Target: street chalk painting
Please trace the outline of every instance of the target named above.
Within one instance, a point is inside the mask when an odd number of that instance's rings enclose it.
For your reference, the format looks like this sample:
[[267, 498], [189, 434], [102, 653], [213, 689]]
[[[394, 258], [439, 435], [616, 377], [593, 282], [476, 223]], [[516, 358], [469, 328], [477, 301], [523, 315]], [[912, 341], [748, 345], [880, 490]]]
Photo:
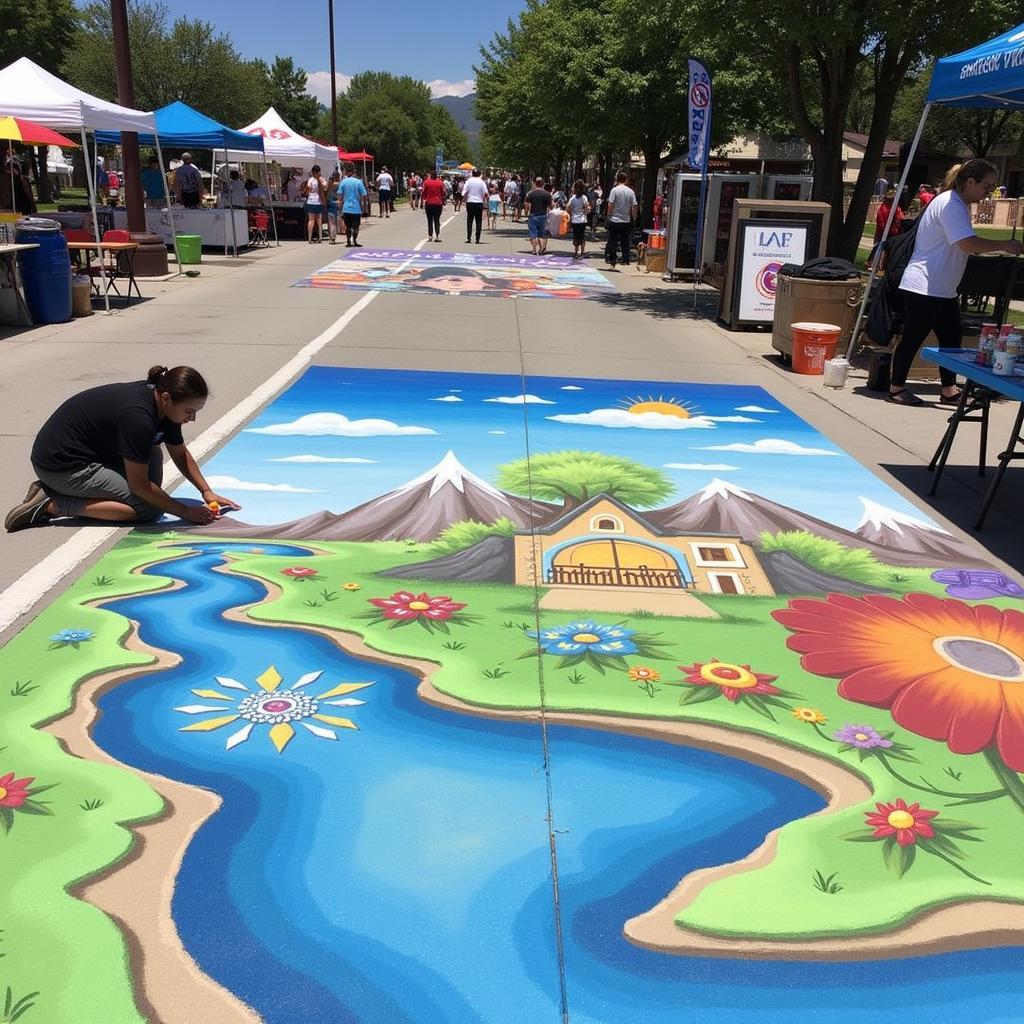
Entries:
[[1019, 853], [1024, 811], [1024, 589], [928, 518], [764, 391], [754, 387], [312, 367], [204, 467], [211, 484], [245, 506], [200, 534], [172, 521], [127, 536], [0, 651], [0, 839], [6, 883], [0, 889], [0, 1000], [25, 1024], [266, 1021], [273, 1024], [511, 1021], [677, 1022], [698, 1006], [700, 1022], [811, 1024], [854, 1004], [859, 1021], [890, 1022], [893, 1005], [929, 1006], [929, 1020], [1011, 1021], [1019, 1016], [1024, 895]]
[[581, 299], [616, 293], [615, 287], [596, 270], [562, 256], [498, 256], [443, 252], [364, 248], [351, 252], [295, 283], [294, 287], [328, 288], [510, 298]]

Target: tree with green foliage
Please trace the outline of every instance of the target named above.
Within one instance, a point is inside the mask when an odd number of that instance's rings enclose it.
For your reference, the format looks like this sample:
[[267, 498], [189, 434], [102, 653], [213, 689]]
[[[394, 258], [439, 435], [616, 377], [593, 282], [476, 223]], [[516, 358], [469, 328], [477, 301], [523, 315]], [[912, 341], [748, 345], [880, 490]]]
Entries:
[[[260, 62], [243, 59], [235, 49], [228, 36], [218, 33], [210, 23], [178, 17], [169, 27], [167, 6], [145, 0], [129, 5], [128, 25], [136, 108], [152, 110], [179, 99], [232, 128], [247, 124], [265, 109], [267, 96]], [[117, 101], [117, 89], [109, 3], [93, 2], [78, 11], [78, 29], [64, 59], [62, 72], [74, 85], [103, 98]]]
[[[1024, 114], [1012, 108], [955, 108], [935, 106], [930, 111], [922, 137], [922, 143], [937, 152], [954, 157], [965, 151], [974, 157], [986, 158], [994, 147], [1005, 141], [1018, 144], [1024, 132]], [[892, 132], [898, 137], [911, 139], [918, 126], [926, 98], [934, 64], [930, 64], [901, 90], [893, 111]]]
[[[460, 159], [469, 155], [469, 145], [465, 135], [444, 108], [433, 102], [427, 84], [408, 76], [396, 76], [386, 72], [363, 72], [354, 76], [345, 92], [337, 97], [339, 130], [341, 147], [348, 150], [365, 150], [374, 154], [378, 163], [400, 170], [416, 169], [422, 171], [434, 165], [436, 146], [443, 145], [446, 157]], [[325, 114], [319, 127], [322, 133], [328, 122]]]
[[76, 11], [73, 0], [0, 0], [0, 67], [4, 67], [21, 57], [27, 57], [52, 73], [59, 73], [62, 57], [72, 41], [76, 26]]
[[516, 531], [516, 525], [506, 517], [501, 517], [490, 525], [470, 519], [457, 521], [445, 529], [433, 543], [433, 547], [439, 554], [452, 554], [473, 546], [488, 537], [495, 536], [512, 537]]
[[[307, 73], [302, 67], [296, 67], [292, 58], [277, 56], [269, 67], [263, 62], [259, 62], [265, 76], [268, 105], [272, 105], [290, 127], [303, 136], [317, 135], [321, 112], [319, 100], [307, 91]], [[330, 138], [330, 130], [319, 135], [323, 138]]]
[[[958, 51], [980, 42], [1020, 19], [1010, 0], [964, 0], [953, 13], [937, 15], [934, 5], [923, 0], [909, 0], [897, 5], [880, 5], [869, 0], [847, 0], [840, 6], [804, 0], [737, 0], [726, 23], [720, 17], [720, 8], [709, 0], [700, 0], [706, 25], [716, 25], [719, 35], [742, 40], [746, 49], [776, 73], [776, 96], [786, 96], [795, 126], [811, 148], [814, 164], [813, 198], [832, 205], [828, 243], [829, 253], [853, 259], [856, 253], [899, 91], [908, 76], [920, 70], [929, 57]], [[869, 128], [865, 153], [848, 208], [844, 202], [843, 157], [844, 133], [848, 130], [850, 105], [866, 67], [872, 88], [868, 92], [870, 109], [860, 115]]]
[[674, 485], [666, 475], [659, 470], [625, 457], [580, 450], [566, 450], [532, 455], [529, 459], [516, 460], [499, 468], [498, 486], [510, 492], [543, 500], [563, 502], [563, 511], [568, 511], [600, 493], [604, 493], [634, 507], [643, 508], [655, 506], [674, 493]]
[[891, 568], [883, 565], [868, 550], [851, 548], [837, 541], [816, 536], [807, 531], [783, 531], [773, 535], [765, 531], [760, 534], [760, 549], [765, 552], [787, 552], [817, 571], [862, 584], [883, 587], [889, 583]]

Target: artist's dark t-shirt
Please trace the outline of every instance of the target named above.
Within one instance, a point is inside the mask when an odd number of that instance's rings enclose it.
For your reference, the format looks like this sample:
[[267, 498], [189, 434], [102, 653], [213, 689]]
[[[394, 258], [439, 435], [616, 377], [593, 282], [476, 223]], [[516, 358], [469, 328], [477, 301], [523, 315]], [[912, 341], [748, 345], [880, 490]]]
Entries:
[[525, 200], [530, 215], [535, 215], [546, 214], [553, 202], [553, 196], [543, 188], [535, 188], [526, 194]]
[[124, 460], [148, 464], [153, 446], [163, 443], [178, 445], [184, 443], [180, 425], [159, 417], [152, 387], [144, 381], [103, 385], [83, 392], [66, 400], [43, 425], [33, 446], [30, 460], [41, 469], [53, 472], [66, 472], [80, 469], [91, 463], [101, 463], [122, 472]]

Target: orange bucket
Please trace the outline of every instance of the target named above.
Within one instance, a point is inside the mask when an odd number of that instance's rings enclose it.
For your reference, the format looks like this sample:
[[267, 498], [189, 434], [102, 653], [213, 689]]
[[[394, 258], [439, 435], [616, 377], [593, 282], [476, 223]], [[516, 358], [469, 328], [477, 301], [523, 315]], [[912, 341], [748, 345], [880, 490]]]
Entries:
[[793, 350], [792, 355], [792, 365], [794, 372], [807, 375], [823, 375], [825, 361], [834, 356], [841, 332], [841, 327], [837, 325], [809, 322], [799, 322], [791, 324]]

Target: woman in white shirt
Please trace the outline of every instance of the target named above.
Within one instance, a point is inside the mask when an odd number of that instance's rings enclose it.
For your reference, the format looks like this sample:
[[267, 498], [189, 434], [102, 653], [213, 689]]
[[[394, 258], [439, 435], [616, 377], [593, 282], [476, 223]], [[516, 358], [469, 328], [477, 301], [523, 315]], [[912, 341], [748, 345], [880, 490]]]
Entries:
[[[951, 169], [946, 179], [944, 191], [928, 203], [917, 224], [913, 253], [901, 279], [900, 288], [904, 305], [904, 325], [902, 337], [893, 355], [889, 402], [919, 407], [923, 401], [906, 388], [906, 381], [913, 359], [930, 332], [934, 331], [940, 348], [960, 348], [962, 338], [958, 289], [969, 255], [1003, 251], [1018, 255], [1024, 248], [1017, 240], [991, 241], [977, 237], [972, 226], [969, 207], [990, 193], [997, 178], [996, 167], [982, 159], [973, 159]], [[953, 371], [941, 368], [941, 404], [956, 404], [961, 395]]]
[[585, 234], [589, 216], [591, 212], [591, 206], [585, 190], [585, 182], [581, 179], [575, 182], [573, 195], [569, 198], [567, 206], [573, 238], [574, 258], [583, 258], [585, 254]]
[[305, 200], [307, 216], [307, 236], [310, 244], [319, 243], [321, 239], [321, 228], [325, 197], [325, 185], [321, 176], [319, 165], [314, 165], [311, 169], [310, 174], [303, 186], [302, 190]]

